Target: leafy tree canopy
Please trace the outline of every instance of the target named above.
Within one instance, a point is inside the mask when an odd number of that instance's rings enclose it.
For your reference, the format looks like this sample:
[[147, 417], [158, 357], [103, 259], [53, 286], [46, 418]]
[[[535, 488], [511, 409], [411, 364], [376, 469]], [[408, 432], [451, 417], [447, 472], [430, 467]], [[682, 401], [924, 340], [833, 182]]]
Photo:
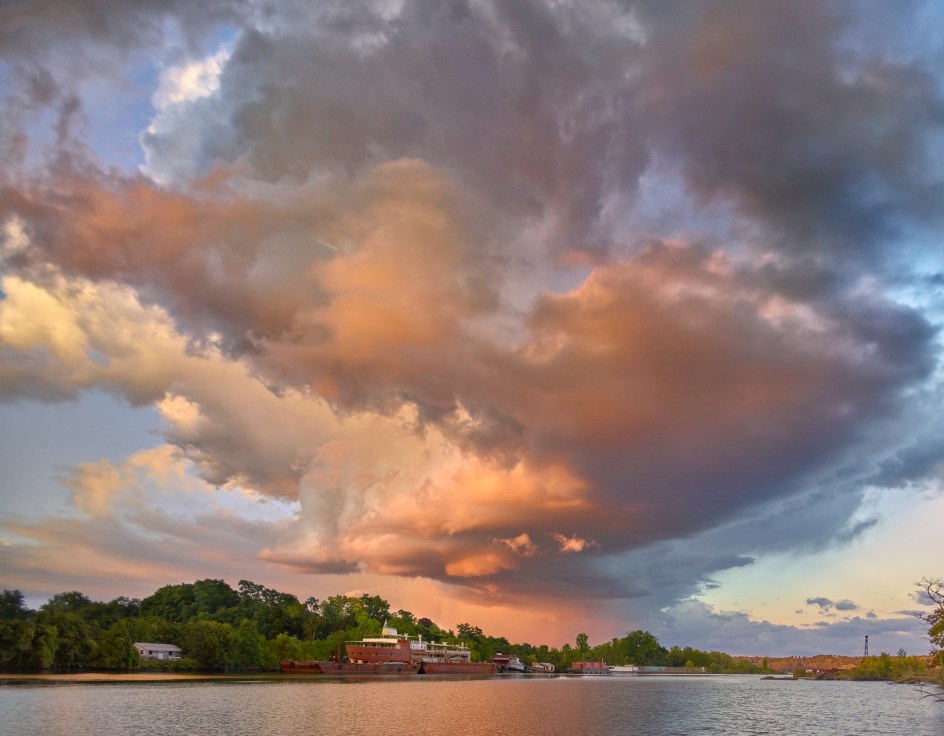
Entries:
[[7, 620], [24, 618], [32, 612], [25, 606], [24, 596], [21, 591], [4, 589], [0, 594], [0, 620]]

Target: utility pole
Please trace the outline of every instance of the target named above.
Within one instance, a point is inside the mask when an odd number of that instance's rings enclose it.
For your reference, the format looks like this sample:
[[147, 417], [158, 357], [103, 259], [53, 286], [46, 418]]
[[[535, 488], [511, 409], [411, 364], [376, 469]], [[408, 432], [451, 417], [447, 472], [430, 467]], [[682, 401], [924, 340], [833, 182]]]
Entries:
[[869, 655], [869, 636], [865, 634], [864, 653], [864, 657], [868, 657]]

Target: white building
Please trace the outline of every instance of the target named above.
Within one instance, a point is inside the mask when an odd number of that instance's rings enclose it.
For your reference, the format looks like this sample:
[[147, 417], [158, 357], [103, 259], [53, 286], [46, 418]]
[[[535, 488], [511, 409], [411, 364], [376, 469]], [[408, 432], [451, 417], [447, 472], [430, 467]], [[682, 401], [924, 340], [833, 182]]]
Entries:
[[157, 660], [176, 660], [181, 658], [181, 648], [175, 644], [153, 643], [146, 643], [135, 642], [134, 645], [142, 659]]

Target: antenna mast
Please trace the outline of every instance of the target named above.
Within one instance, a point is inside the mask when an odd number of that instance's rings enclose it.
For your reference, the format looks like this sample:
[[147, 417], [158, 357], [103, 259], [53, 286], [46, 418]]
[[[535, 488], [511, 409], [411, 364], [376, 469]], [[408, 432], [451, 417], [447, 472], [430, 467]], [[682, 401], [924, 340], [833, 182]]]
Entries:
[[865, 634], [864, 651], [864, 657], [868, 657], [869, 655], [869, 636]]

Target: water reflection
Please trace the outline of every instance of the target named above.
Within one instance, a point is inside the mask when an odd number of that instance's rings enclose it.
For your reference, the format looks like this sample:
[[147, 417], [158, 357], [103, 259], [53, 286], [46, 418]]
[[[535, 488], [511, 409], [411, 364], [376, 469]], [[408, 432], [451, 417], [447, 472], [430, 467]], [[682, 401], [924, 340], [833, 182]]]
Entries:
[[911, 736], [940, 736], [944, 731], [944, 705], [922, 697], [914, 688], [877, 683], [763, 681], [758, 677], [645, 678], [427, 679], [414, 677], [354, 681], [274, 680], [242, 682], [192, 682], [0, 686], [0, 733], [21, 736], [108, 736], [182, 734], [189, 736], [259, 736], [263, 734], [407, 734], [417, 736], [449, 734], [493, 736], [504, 733], [588, 735], [679, 734], [907, 734]]

